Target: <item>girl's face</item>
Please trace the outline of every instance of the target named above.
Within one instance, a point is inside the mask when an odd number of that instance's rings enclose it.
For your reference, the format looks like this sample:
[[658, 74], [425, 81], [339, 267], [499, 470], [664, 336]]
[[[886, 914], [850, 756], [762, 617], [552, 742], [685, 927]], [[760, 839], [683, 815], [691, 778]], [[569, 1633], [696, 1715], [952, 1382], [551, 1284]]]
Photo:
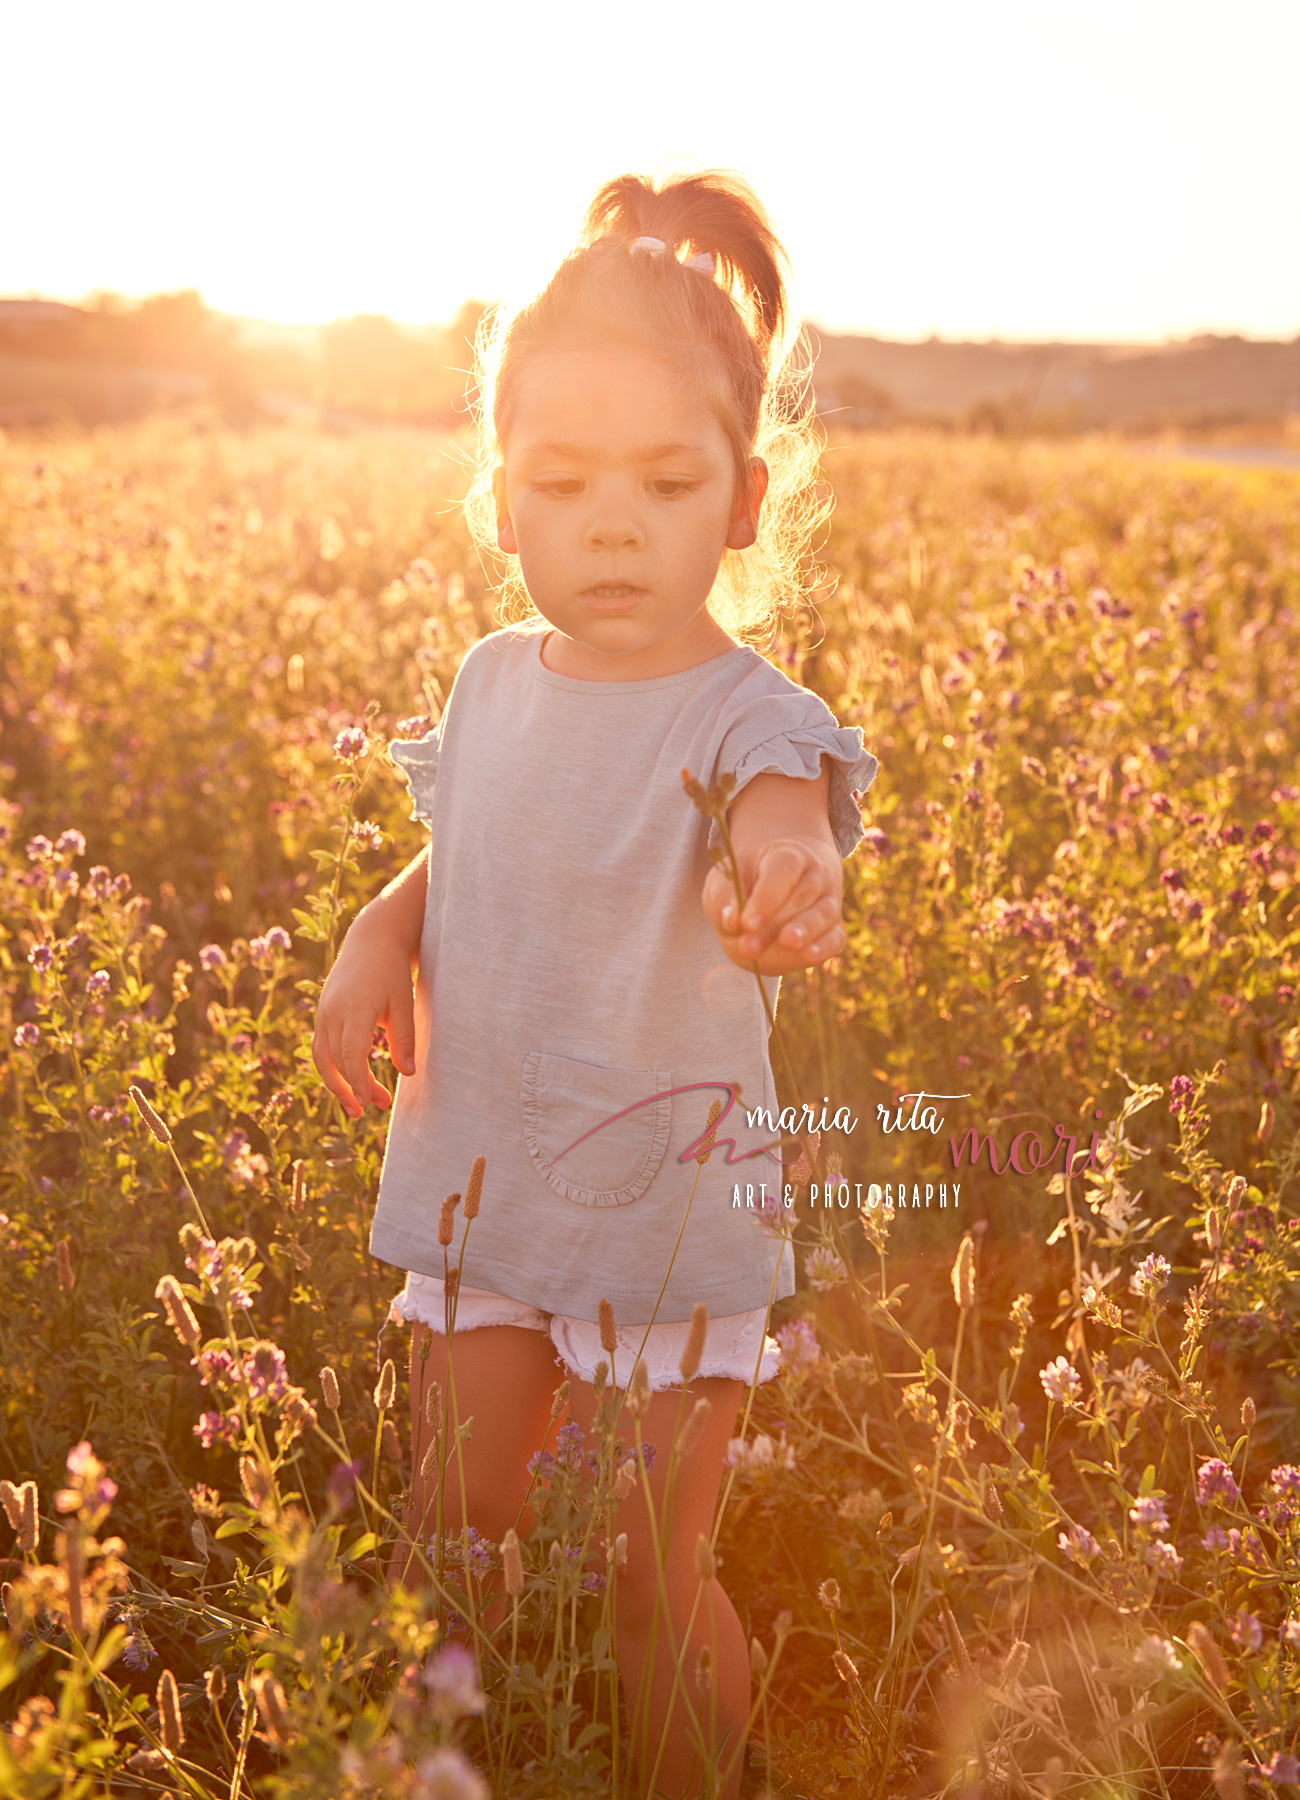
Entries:
[[535, 607], [568, 642], [546, 647], [550, 666], [583, 679], [638, 679], [679, 671], [733, 646], [706, 609], [725, 547], [742, 549], [753, 542], [767, 479], [767, 465], [753, 457], [744, 491], [737, 495], [732, 451], [724, 431], [702, 397], [647, 352], [604, 346], [556, 349], [534, 357], [519, 373], [514, 410], [496, 486], [499, 546], [519, 555], [523, 579]]

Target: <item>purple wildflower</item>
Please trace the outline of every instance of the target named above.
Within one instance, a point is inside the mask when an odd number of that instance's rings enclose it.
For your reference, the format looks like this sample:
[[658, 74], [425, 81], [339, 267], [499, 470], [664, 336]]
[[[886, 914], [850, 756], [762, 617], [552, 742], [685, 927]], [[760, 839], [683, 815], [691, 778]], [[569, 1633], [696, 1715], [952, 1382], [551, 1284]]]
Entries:
[[1300, 1469], [1295, 1465], [1284, 1464], [1273, 1468], [1270, 1474], [1270, 1482], [1274, 1490], [1280, 1494], [1288, 1493], [1300, 1496]]
[[331, 1473], [327, 1481], [327, 1491], [332, 1500], [341, 1508], [346, 1508], [351, 1502], [356, 1481], [363, 1471], [363, 1463], [361, 1459], [338, 1463]]
[[53, 947], [47, 943], [40, 943], [33, 946], [28, 955], [28, 961], [38, 972], [48, 972], [53, 966], [55, 960]]
[[221, 946], [215, 943], [211, 943], [200, 948], [199, 959], [202, 969], [210, 972], [214, 970], [226, 968], [228, 959], [225, 952]]
[[384, 835], [381, 829], [373, 820], [356, 820], [352, 823], [350, 835], [361, 843], [365, 849], [378, 850], [383, 846]]
[[1239, 1647], [1253, 1651], [1261, 1647], [1263, 1639], [1263, 1631], [1259, 1619], [1243, 1606], [1229, 1620], [1232, 1639]]
[[1178, 1075], [1170, 1081], [1170, 1098], [1169, 1111], [1177, 1113], [1186, 1110], [1192, 1102], [1194, 1094], [1194, 1084], [1188, 1076]]
[[1162, 1290], [1171, 1271], [1171, 1266], [1163, 1256], [1149, 1254], [1138, 1266], [1130, 1280], [1130, 1291], [1154, 1300]]
[[236, 1413], [224, 1414], [212, 1411], [201, 1413], [193, 1431], [204, 1449], [211, 1449], [217, 1444], [234, 1445], [240, 1420]]
[[48, 838], [42, 834], [38, 834], [28, 841], [26, 848], [26, 853], [29, 859], [34, 862], [46, 860], [53, 852], [54, 846]]
[[1049, 1400], [1063, 1404], [1074, 1401], [1082, 1388], [1082, 1379], [1064, 1355], [1057, 1357], [1039, 1371], [1040, 1380]]
[[884, 830], [878, 827], [873, 826], [866, 829], [863, 834], [863, 842], [868, 849], [876, 851], [878, 855], [886, 856], [892, 854], [894, 849], [893, 841]]
[[198, 1356], [191, 1359], [191, 1366], [198, 1368], [201, 1385], [210, 1386], [217, 1382], [232, 1383], [237, 1375], [237, 1365], [231, 1353], [222, 1346], [210, 1351], [201, 1351]]
[[556, 1440], [555, 1461], [560, 1468], [575, 1469], [579, 1466], [581, 1457], [581, 1447], [584, 1441], [584, 1434], [581, 1427], [573, 1420], [563, 1426], [557, 1434]]
[[1216, 1498], [1230, 1503], [1240, 1498], [1240, 1490], [1228, 1465], [1220, 1458], [1206, 1460], [1199, 1468], [1197, 1478], [1198, 1499], [1201, 1504], [1208, 1504]]
[[40, 1037], [39, 1027], [33, 1023], [24, 1023], [17, 1028], [14, 1034], [14, 1043], [21, 1048], [33, 1048], [39, 1043]]
[[1155, 1532], [1163, 1532], [1168, 1529], [1169, 1523], [1165, 1502], [1162, 1498], [1152, 1495], [1139, 1498], [1133, 1507], [1129, 1508], [1129, 1518], [1141, 1528]]
[[1278, 1751], [1273, 1754], [1266, 1763], [1259, 1765], [1259, 1774], [1276, 1785], [1300, 1785], [1300, 1761], [1294, 1754]]
[[425, 1666], [422, 1678], [436, 1713], [447, 1724], [465, 1716], [482, 1714], [488, 1702], [479, 1685], [477, 1663], [471, 1651], [463, 1644], [453, 1641], [443, 1645]]
[[111, 982], [111, 978], [108, 970], [97, 970], [88, 977], [85, 986], [85, 991], [88, 998], [95, 999], [106, 993], [109, 989]]
[[1068, 1532], [1058, 1533], [1058, 1547], [1066, 1557], [1082, 1566], [1087, 1566], [1100, 1552], [1100, 1546], [1097, 1540], [1087, 1529], [1080, 1525], [1070, 1525]]
[[261, 1340], [255, 1344], [244, 1360], [243, 1368], [251, 1397], [256, 1398], [266, 1397], [279, 1398], [287, 1388], [287, 1374], [284, 1353], [272, 1342]]
[[404, 739], [420, 738], [426, 735], [432, 728], [432, 719], [424, 714], [404, 716], [396, 721], [395, 730], [396, 737]]
[[127, 1636], [122, 1651], [122, 1659], [126, 1666], [133, 1670], [144, 1670], [157, 1656], [147, 1635], [138, 1629]]
[[54, 847], [56, 853], [79, 857], [85, 854], [86, 842], [83, 834], [75, 828], [68, 828], [62, 832]]
[[822, 1353], [812, 1325], [805, 1319], [791, 1320], [777, 1332], [776, 1336], [781, 1352], [782, 1365], [791, 1369], [795, 1373], [803, 1373], [815, 1368], [821, 1358]]
[[365, 755], [369, 747], [369, 740], [364, 730], [354, 727], [341, 730], [335, 740], [333, 748], [336, 758], [346, 762], [352, 762]]

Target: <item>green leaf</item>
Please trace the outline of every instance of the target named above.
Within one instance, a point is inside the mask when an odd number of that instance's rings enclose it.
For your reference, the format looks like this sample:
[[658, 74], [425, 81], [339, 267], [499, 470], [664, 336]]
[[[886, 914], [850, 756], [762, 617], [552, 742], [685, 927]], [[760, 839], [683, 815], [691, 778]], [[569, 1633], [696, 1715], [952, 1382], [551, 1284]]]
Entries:
[[355, 1560], [375, 1549], [377, 1545], [376, 1533], [368, 1531], [360, 1536], [343, 1554], [342, 1561], [350, 1562]]

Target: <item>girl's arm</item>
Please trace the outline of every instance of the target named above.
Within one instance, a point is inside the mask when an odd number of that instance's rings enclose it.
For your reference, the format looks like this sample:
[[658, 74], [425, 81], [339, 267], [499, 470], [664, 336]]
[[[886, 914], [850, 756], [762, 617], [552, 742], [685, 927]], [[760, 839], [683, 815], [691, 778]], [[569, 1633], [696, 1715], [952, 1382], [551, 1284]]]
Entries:
[[351, 1117], [359, 1117], [370, 1100], [382, 1109], [390, 1104], [393, 1095], [375, 1078], [369, 1062], [375, 1027], [382, 1024], [393, 1064], [402, 1074], [415, 1074], [412, 972], [418, 957], [427, 895], [429, 854], [427, 846], [354, 920], [321, 992], [312, 1044], [313, 1059], [326, 1087], [335, 1094]]
[[839, 953], [847, 941], [842, 922], [843, 866], [829, 825], [829, 759], [823, 754], [817, 779], [808, 780], [771, 772], [753, 776], [728, 810], [728, 825], [747, 902], [738, 925], [733, 884], [720, 865], [711, 867], [703, 891], [704, 908], [728, 957], [740, 967], [767, 975], [783, 975], [822, 962]]

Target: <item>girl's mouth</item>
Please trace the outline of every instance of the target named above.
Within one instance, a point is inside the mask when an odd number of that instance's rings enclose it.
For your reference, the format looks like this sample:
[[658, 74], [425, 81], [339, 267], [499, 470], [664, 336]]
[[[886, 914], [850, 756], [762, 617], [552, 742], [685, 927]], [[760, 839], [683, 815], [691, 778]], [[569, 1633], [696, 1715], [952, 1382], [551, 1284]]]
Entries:
[[580, 593], [579, 598], [584, 607], [593, 612], [605, 614], [630, 611], [642, 601], [646, 591], [624, 583], [610, 583], [597, 585]]

